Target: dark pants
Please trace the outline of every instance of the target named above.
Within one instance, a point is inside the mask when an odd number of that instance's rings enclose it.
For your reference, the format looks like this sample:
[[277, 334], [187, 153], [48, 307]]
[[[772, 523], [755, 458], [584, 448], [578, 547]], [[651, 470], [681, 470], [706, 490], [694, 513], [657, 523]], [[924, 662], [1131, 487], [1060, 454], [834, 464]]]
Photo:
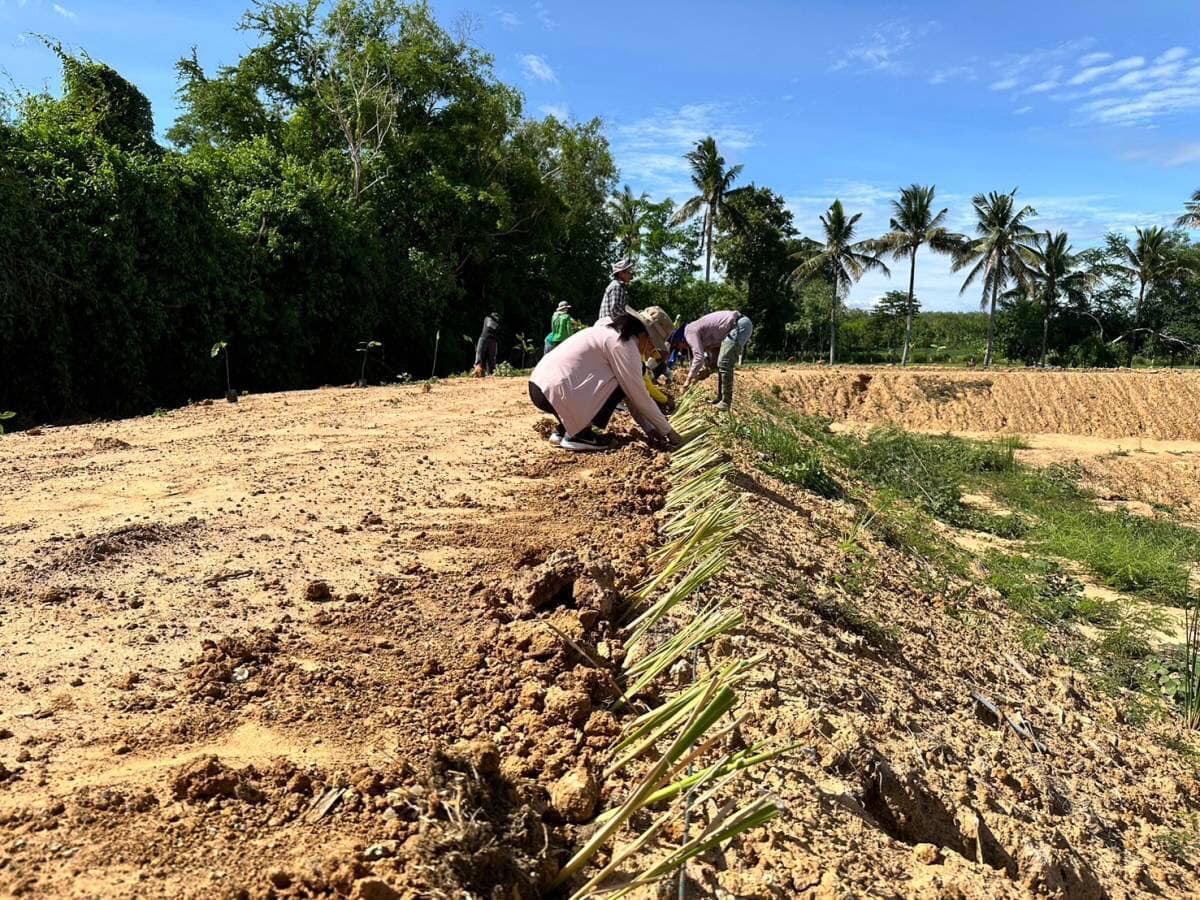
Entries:
[[[604, 430], [608, 425], [612, 415], [619, 403], [623, 400], [625, 396], [621, 388], [617, 387], [592, 420], [591, 427]], [[566, 433], [561, 419], [544, 393], [536, 384], [530, 381], [528, 385], [531, 402], [540, 410], [555, 417], [558, 422], [559, 432]]]
[[477, 343], [475, 363], [476, 366], [483, 366], [487, 374], [492, 374], [496, 367], [498, 348], [498, 342], [496, 338], [492, 337], [481, 336]]

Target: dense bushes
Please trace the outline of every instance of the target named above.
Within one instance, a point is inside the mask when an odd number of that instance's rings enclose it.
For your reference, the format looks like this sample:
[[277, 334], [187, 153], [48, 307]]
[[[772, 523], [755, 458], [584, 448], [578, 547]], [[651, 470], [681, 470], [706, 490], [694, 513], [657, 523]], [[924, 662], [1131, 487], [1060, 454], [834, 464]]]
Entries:
[[[441, 30], [423, 4], [345, 1], [319, 21], [308, 5], [258, 4], [243, 23], [260, 41], [239, 64], [208, 76], [194, 57], [180, 62], [184, 114], [170, 133], [180, 150], [164, 149], [153, 140], [149, 104], [138, 90], [101, 62], [63, 55], [63, 97], [20, 97], [10, 122], [0, 124], [0, 409], [17, 409], [20, 421], [143, 411], [222, 391], [224, 374], [207, 353], [216, 340], [228, 340], [236, 386], [256, 390], [350, 382], [356, 375], [356, 343], [372, 338], [386, 345], [375, 375], [431, 372], [436, 331], [442, 331], [439, 371], [466, 368], [470, 350], [459, 334], [475, 335], [485, 311], [502, 312], [507, 332], [540, 335], [558, 298], [585, 310], [599, 302], [613, 233], [603, 207], [616, 173], [598, 122], [575, 125], [522, 119], [520, 95], [493, 78], [488, 58]], [[344, 128], [347, 113], [369, 127]]]

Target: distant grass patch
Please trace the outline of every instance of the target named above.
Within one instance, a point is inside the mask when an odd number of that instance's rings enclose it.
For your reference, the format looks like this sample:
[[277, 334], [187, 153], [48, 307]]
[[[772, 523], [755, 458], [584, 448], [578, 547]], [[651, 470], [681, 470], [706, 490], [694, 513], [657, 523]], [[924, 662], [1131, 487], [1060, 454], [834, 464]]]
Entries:
[[[777, 398], [761, 392], [753, 397], [761, 413], [737, 426], [749, 428], [752, 443], [761, 448], [773, 474], [830, 497], [829, 472], [842, 472], [891, 497], [890, 507], [901, 501], [952, 527], [977, 530], [1008, 538], [1023, 539], [1034, 552], [1080, 562], [1097, 578], [1114, 589], [1177, 605], [1186, 600], [1189, 567], [1200, 560], [1200, 532], [1169, 521], [1136, 516], [1122, 510], [1103, 510], [1079, 483], [1081, 472], [1069, 467], [1031, 468], [1017, 462], [1014, 452], [1022, 446], [1016, 437], [989, 441], [915, 434], [891, 426], [875, 429], [865, 436], [832, 433], [824, 420], [799, 414]], [[961, 500], [965, 490], [986, 493], [1012, 512], [1008, 516], [974, 508]]]
[[1103, 627], [1115, 626], [1120, 618], [1119, 605], [1115, 602], [1086, 597], [1081, 584], [1057, 564], [1048, 560], [993, 551], [984, 558], [983, 565], [986, 575], [985, 582], [1004, 596], [1012, 608], [1043, 626], [1051, 627], [1070, 622], [1084, 622]]

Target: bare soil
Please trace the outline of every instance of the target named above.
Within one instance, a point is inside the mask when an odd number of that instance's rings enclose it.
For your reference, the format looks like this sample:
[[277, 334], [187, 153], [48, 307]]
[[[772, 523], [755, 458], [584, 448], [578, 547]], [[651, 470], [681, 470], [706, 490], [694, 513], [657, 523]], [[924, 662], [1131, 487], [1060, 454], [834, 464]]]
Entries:
[[[565, 588], [569, 607], [556, 612], [560, 632], [583, 631], [571, 588], [584, 571], [617, 584], [638, 576], [664, 488], [660, 458], [636, 442], [604, 455], [551, 452], [518, 379], [405, 388], [288, 393], [192, 407], [162, 416], [12, 435], [0, 441], [0, 647], [0, 896], [176, 897], [368, 895], [374, 877], [419, 894], [539, 880], [539, 873], [505, 873], [503, 860], [527, 859], [535, 870], [551, 853], [555, 818], [548, 792], [573, 763], [586, 764], [590, 735], [609, 726], [603, 715], [560, 726], [541, 713], [546, 689], [576, 686], [571, 650], [512, 591]], [[492, 739], [502, 754], [495, 766], [474, 758], [458, 741]], [[504, 851], [491, 870], [474, 856], [499, 843]], [[483, 805], [491, 817], [489, 829], [463, 826]], [[520, 778], [531, 778], [532, 794], [507, 796]]]
[[[570, 644], [609, 658], [622, 652], [607, 618], [620, 594], [643, 575], [665, 489], [666, 458], [628, 440], [612, 453], [576, 456], [551, 448], [517, 378], [389, 389], [327, 390], [246, 398], [134, 420], [19, 434], [0, 441], [0, 798], [0, 897], [532, 897], [547, 883], [579, 824], [626, 789], [592, 779], [619, 725], [604, 708], [613, 688]], [[795, 742], [794, 752], [752, 775], [744, 792], [769, 791], [787, 806], [783, 817], [688, 869], [694, 896], [815, 897], [1185, 896], [1200, 892], [1186, 837], [1195, 833], [1200, 782], [1177, 729], [1131, 724], [1119, 700], [1100, 694], [1066, 665], [1021, 650], [1021, 623], [994, 594], [880, 542], [860, 525], [864, 510], [779, 483], [737, 459], [753, 518], [736, 563], [711, 590], [728, 592], [747, 614], [741, 633], [712, 647], [712, 661], [730, 652], [770, 654], [748, 687], [739, 739]], [[975, 423], [953, 398], [873, 420], [812, 386], [851, 384], [864, 373], [819, 369], [746, 372], [738, 391], [779, 384], [783, 396], [809, 412], [937, 430], [1032, 432], [1037, 415], [1053, 436], [1069, 425], [1097, 440], [1200, 441], [1200, 427], [1183, 423], [1200, 376], [1146, 376], [1184, 385], [1174, 411], [1146, 407], [1136, 429], [1110, 436], [1105, 420], [1131, 423], [1108, 379], [1144, 377], [1099, 375], [1093, 405], [1062, 403], [1056, 373], [927, 373], [944, 381], [1040, 377], [1059, 413], [1027, 413], [1028, 395], [999, 388]], [[1177, 455], [1107, 449], [1086, 456], [1115, 494], [1164, 491]], [[1177, 477], [1178, 505], [1200, 497]]]

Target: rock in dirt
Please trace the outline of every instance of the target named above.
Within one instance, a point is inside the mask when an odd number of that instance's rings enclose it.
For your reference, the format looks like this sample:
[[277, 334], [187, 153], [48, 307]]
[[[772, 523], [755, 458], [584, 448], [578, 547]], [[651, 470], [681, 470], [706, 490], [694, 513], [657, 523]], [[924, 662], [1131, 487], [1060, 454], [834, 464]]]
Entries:
[[443, 752], [452, 765], [468, 768], [479, 775], [487, 777], [498, 774], [500, 770], [500, 754], [495, 744], [485, 740], [461, 741]]
[[573, 600], [572, 590], [576, 579], [582, 571], [582, 565], [577, 555], [569, 551], [557, 551], [548, 558], [546, 562], [532, 570], [522, 574], [512, 590], [515, 602], [535, 610], [560, 602]]
[[370, 877], [360, 879], [355, 882], [351, 897], [355, 900], [399, 900], [402, 896], [397, 890], [393, 888], [386, 882], [379, 878]]
[[941, 858], [941, 853], [940, 848], [933, 844], [929, 843], [918, 843], [913, 846], [912, 854], [914, 859], [918, 862], [924, 865], [934, 865], [940, 862]]
[[334, 598], [332, 591], [328, 583], [323, 580], [313, 580], [307, 585], [305, 593], [305, 599], [310, 602], [319, 603], [332, 601]]
[[255, 773], [252, 766], [238, 772], [227, 766], [215, 755], [201, 757], [186, 764], [178, 771], [172, 783], [172, 792], [176, 800], [201, 801], [220, 797], [227, 798], [236, 798], [250, 802], [259, 802], [263, 796], [250, 782]]
[[552, 723], [559, 722], [580, 726], [586, 721], [592, 710], [591, 700], [587, 693], [580, 690], [567, 690], [557, 687], [550, 687], [544, 696], [544, 708], [547, 719]]
[[554, 810], [568, 822], [579, 823], [587, 821], [594, 815], [599, 796], [599, 784], [590, 770], [584, 767], [580, 767], [562, 776], [551, 788], [551, 803]]

